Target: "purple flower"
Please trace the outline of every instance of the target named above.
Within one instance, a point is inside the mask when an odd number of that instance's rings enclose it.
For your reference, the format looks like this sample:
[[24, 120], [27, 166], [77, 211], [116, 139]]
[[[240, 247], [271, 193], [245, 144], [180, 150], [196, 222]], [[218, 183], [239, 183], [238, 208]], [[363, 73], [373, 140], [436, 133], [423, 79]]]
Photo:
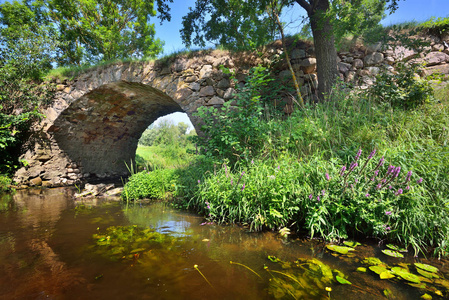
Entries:
[[343, 176], [343, 175], [346, 170], [346, 166], [342, 166], [342, 167], [339, 174], [341, 175], [339, 176]]
[[376, 153], [376, 149], [373, 149], [373, 150], [370, 154], [368, 158], [368, 160], [369, 160], [374, 157], [375, 153]]
[[382, 185], [380, 182], [376, 187], [377, 190], [381, 189]]
[[311, 193], [309, 196], [310, 201], [311, 199], [312, 201], [313, 196]]
[[355, 158], [356, 161], [359, 159], [362, 153], [362, 151], [360, 147]]
[[210, 203], [206, 201], [205, 204], [207, 205], [211, 204]]
[[410, 181], [412, 173], [412, 171], [408, 171], [410, 172], [407, 172], [406, 179], [405, 178], [405, 183], [408, 183]]
[[364, 196], [366, 197], [370, 197], [370, 194], [368, 193]]
[[390, 185], [387, 187], [390, 189], [394, 188]]
[[241, 190], [242, 192], [245, 188], [245, 182], [242, 186]]
[[208, 204], [206, 208], [210, 210], [210, 206]]
[[225, 170], [226, 178], [228, 178], [228, 172], [227, 165], [225, 165]]
[[325, 196], [325, 190], [322, 190], [321, 194], [322, 192], [322, 196]]
[[385, 229], [386, 231], [390, 231], [391, 230], [390, 226], [386, 226], [385, 224]]
[[390, 165], [387, 171], [386, 176], [390, 175], [395, 169], [395, 167], [396, 166]]
[[382, 183], [386, 183], [386, 179], [382, 179], [381, 181]]
[[417, 181], [418, 185], [419, 184], [423, 182], [423, 178], [419, 178]]
[[198, 180], [198, 184], [202, 183], [200, 182], [202, 181]]
[[378, 176], [379, 170], [376, 170], [374, 173], [375, 176]]
[[251, 164], [254, 164], [254, 160], [251, 160]]
[[351, 172], [354, 168], [358, 166], [358, 163], [357, 162], [353, 162], [350, 166], [349, 171]]
[[328, 180], [329, 182], [330, 178], [330, 177], [328, 173], [325, 173], [325, 177], [327, 181]]
[[399, 166], [397, 167], [396, 168], [393, 173], [393, 176], [394, 178], [398, 177], [399, 174], [401, 170], [401, 167]]
[[358, 178], [357, 178], [353, 181], [356, 183], [358, 183]]
[[391, 211], [387, 211], [386, 210], [385, 215], [391, 215], [393, 213]]
[[233, 185], [233, 179], [231, 177], [231, 181], [230, 184]]
[[384, 155], [379, 161], [377, 168], [381, 167], [382, 166], [383, 166], [385, 160]]
[[409, 190], [410, 188], [410, 186], [406, 186], [406, 188], [404, 189]]
[[395, 195], [398, 196], [403, 193], [403, 191], [400, 187], [397, 192], [396, 191]]
[[320, 199], [320, 196], [317, 196], [317, 200], [319, 203]]

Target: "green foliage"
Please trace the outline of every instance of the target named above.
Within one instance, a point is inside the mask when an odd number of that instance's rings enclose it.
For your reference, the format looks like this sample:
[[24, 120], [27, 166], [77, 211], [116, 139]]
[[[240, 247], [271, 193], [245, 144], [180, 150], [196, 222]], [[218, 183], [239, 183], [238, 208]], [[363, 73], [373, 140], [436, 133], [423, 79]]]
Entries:
[[269, 88], [275, 85], [269, 85], [272, 80], [266, 68], [259, 66], [251, 69], [246, 84], [236, 92], [234, 100], [235, 106], [230, 102], [225, 102], [223, 106], [219, 108], [211, 107], [202, 107], [198, 109], [197, 116], [203, 120], [204, 124], [201, 129], [206, 137], [198, 139], [198, 143], [202, 148], [202, 152], [208, 156], [214, 156], [227, 159], [233, 163], [238, 160], [243, 159], [247, 160], [253, 155], [261, 150], [264, 140], [264, 132], [266, 131], [265, 112], [264, 106], [266, 101], [270, 96]]
[[136, 57], [154, 57], [162, 51], [163, 42], [155, 38], [154, 24], [150, 24], [150, 18], [155, 16], [154, 1], [131, 0], [119, 1], [74, 0], [64, 1], [60, 0], [28, 1], [24, 0], [20, 2], [5, 3], [0, 6], [1, 17], [0, 23], [12, 31], [17, 31], [17, 27], [37, 25], [41, 26], [46, 25], [49, 31], [60, 43], [56, 52], [58, 65], [75, 65], [90, 64], [104, 60], [118, 59]]
[[[42, 82], [42, 77], [51, 66], [52, 58], [52, 53], [55, 49], [56, 43], [48, 34], [46, 27], [27, 26], [21, 23], [20, 19], [16, 19], [17, 22], [8, 27], [0, 27], [0, 172], [10, 174], [14, 171], [18, 164], [17, 158], [22, 152], [22, 144], [29, 134], [30, 125], [42, 116], [37, 110], [37, 106], [49, 104], [54, 90], [52, 85]], [[6, 3], [1, 7], [1, 19], [8, 15], [18, 14], [24, 18], [28, 17], [27, 10], [22, 8], [17, 11], [12, 10]]]
[[428, 81], [418, 78], [415, 74], [420, 71], [418, 66], [411, 66], [403, 64], [398, 64], [396, 67], [397, 73], [393, 74], [387, 72], [383, 72], [376, 76], [376, 83], [370, 87], [368, 93], [376, 102], [387, 104], [394, 108], [411, 109], [415, 108], [423, 104], [434, 100], [433, 94], [433, 90]]
[[423, 23], [420, 24], [418, 28], [426, 32], [431, 34], [435, 34], [441, 37], [441, 36], [449, 30], [449, 17], [443, 18], [438, 18], [432, 17], [427, 21]]
[[9, 186], [11, 183], [11, 179], [9, 177], [0, 174], [0, 194], [9, 190]]
[[147, 171], [142, 171], [131, 176], [125, 186], [121, 197], [126, 200], [134, 200], [146, 198], [153, 199], [163, 199], [167, 197], [167, 193], [172, 193], [175, 189], [175, 181], [177, 177], [174, 169], [159, 169], [161, 170]]

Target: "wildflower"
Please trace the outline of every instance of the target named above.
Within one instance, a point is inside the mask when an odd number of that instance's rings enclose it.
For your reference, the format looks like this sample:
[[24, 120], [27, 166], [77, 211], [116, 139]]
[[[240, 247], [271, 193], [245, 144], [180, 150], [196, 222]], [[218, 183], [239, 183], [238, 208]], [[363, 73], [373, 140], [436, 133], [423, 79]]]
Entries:
[[386, 231], [390, 231], [391, 230], [390, 226], [386, 226], [385, 224], [385, 229]]
[[375, 153], [376, 153], [376, 149], [373, 149], [373, 150], [370, 154], [368, 158], [368, 160], [369, 160], [374, 157]]
[[374, 176], [378, 176], [379, 170], [377, 170], [374, 172]]
[[319, 203], [320, 199], [320, 196], [317, 196], [317, 200]]
[[406, 188], [404, 189], [409, 190], [410, 188], [410, 186], [406, 186]]
[[202, 181], [198, 180], [198, 184], [202, 183], [200, 182]]
[[417, 181], [418, 185], [419, 184], [423, 182], [423, 178], [419, 178]]
[[376, 187], [377, 190], [381, 189], [382, 185], [380, 182]]
[[233, 179], [231, 177], [231, 181], [230, 184], [233, 185]]
[[401, 167], [399, 166], [397, 167], [396, 167], [393, 173], [393, 177], [395, 178], [398, 177], [399, 174], [401, 170]]
[[325, 190], [322, 190], [321, 194], [322, 192], [322, 196], [325, 196]]
[[393, 213], [391, 211], [387, 211], [386, 210], [385, 215], [391, 215]]
[[350, 166], [349, 171], [350, 172], [359, 165], [358, 164], [357, 162], [353, 162]]
[[362, 153], [362, 151], [360, 147], [355, 158], [355, 161], [357, 161], [360, 157]]
[[311, 199], [312, 201], [313, 196], [311, 193], [309, 196], [310, 201]]
[[325, 177], [327, 181], [328, 180], [329, 182], [330, 178], [330, 177], [328, 173], [325, 173]]
[[245, 182], [242, 186], [241, 190], [242, 192], [245, 188]]
[[343, 175], [346, 170], [346, 166], [342, 166], [342, 167], [339, 174], [341, 175], [339, 176], [343, 176]]
[[228, 178], [228, 172], [227, 165], [225, 165], [225, 170], [226, 178]]
[[409, 171], [406, 176], [405, 183], [408, 183], [410, 181], [412, 173], [412, 171]]
[[381, 183], [386, 183], [386, 179], [385, 178], [381, 180]]
[[277, 168], [278, 168], [279, 171], [280, 169], [280, 165], [279, 164]]
[[366, 197], [370, 197], [370, 194], [368, 193], [364, 196]]
[[382, 157], [379, 161], [377, 167], [376, 165], [376, 169], [381, 167], [382, 166], [383, 166], [385, 159], [383, 155]]
[[251, 160], [251, 164], [254, 164], [254, 160]]
[[356, 183], [358, 183], [358, 178], [357, 178], [353, 181]]
[[397, 196], [398, 196], [403, 193], [403, 191], [401, 188], [399, 189], [398, 190], [395, 194]]
[[387, 171], [386, 176], [390, 175], [395, 169], [395, 167], [396, 166], [390, 165]]
[[275, 180], [276, 177], [274, 175], [270, 175], [269, 177], [271, 180]]
[[393, 188], [390, 184], [388, 188], [391, 189]]

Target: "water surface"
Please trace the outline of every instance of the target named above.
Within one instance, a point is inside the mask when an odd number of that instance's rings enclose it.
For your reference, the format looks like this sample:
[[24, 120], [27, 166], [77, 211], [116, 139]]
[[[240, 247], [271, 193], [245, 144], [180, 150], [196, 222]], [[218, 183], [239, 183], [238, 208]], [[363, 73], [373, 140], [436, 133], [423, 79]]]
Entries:
[[[434, 300], [444, 298], [408, 285], [402, 281], [380, 280], [373, 272], [361, 273], [356, 271], [364, 257], [377, 256], [388, 264], [411, 263], [418, 261], [410, 253], [403, 259], [391, 258], [382, 254], [375, 241], [355, 248], [356, 257], [333, 256], [319, 241], [305, 241], [298, 239], [284, 238], [272, 232], [252, 233], [238, 226], [219, 226], [212, 224], [203, 224], [205, 220], [200, 216], [176, 210], [162, 203], [126, 205], [120, 202], [96, 200], [73, 201], [73, 189], [52, 189], [20, 191], [13, 195], [5, 195], [0, 200], [0, 299], [246, 299], [296, 299], [300, 284], [287, 276], [293, 272], [287, 268], [287, 264], [273, 263], [267, 256], [274, 256], [293, 265], [298, 258], [302, 261], [316, 259], [333, 269], [342, 271], [352, 286], [336, 283], [314, 286], [313, 295], [306, 293], [299, 299], [328, 299], [329, 295], [324, 286], [333, 289], [330, 293], [331, 299], [382, 299], [384, 290], [389, 289], [397, 299], [418, 299], [426, 292], [432, 294]], [[105, 234], [110, 226], [132, 226], [139, 228], [153, 228], [162, 242], [133, 253], [112, 257], [105, 254], [104, 247], [98, 246], [93, 236]], [[443, 276], [448, 274], [447, 260], [418, 260], [439, 267]], [[447, 291], [441, 287], [442, 294], [447, 296]]]

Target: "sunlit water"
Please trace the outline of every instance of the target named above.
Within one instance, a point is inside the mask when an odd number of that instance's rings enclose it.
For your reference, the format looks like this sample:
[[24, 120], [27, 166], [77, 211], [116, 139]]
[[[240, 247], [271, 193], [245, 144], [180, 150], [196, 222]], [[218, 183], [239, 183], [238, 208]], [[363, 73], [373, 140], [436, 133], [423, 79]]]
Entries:
[[[404, 259], [391, 258], [382, 254], [376, 244], [356, 247], [356, 257], [350, 258], [332, 255], [317, 241], [302, 241], [298, 239], [285, 239], [271, 232], [251, 233], [247, 229], [234, 226], [200, 225], [205, 221], [202, 217], [173, 209], [161, 203], [126, 205], [117, 201], [111, 202], [87, 200], [83, 203], [72, 199], [73, 190], [66, 189], [18, 191], [15, 195], [5, 195], [0, 200], [0, 299], [246, 299], [275, 299], [275, 295], [284, 299], [294, 299], [294, 293], [269, 288], [275, 277], [284, 280], [287, 288], [296, 286], [285, 275], [268, 271], [275, 270], [288, 274], [278, 263], [271, 262], [267, 257], [275, 256], [284, 261], [293, 262], [299, 258], [308, 259], [316, 258], [333, 268], [343, 271], [352, 285], [342, 285], [336, 282], [329, 284], [331, 299], [382, 299], [384, 289], [390, 289], [396, 299], [419, 299], [426, 291], [411, 287], [402, 282], [391, 280], [381, 280], [373, 272], [361, 273], [356, 271], [364, 257], [377, 256], [390, 265], [400, 262], [414, 263], [415, 259], [411, 253]], [[160, 233], [173, 236], [177, 243], [167, 248], [159, 247], [148, 249], [131, 259], [120, 259], [113, 261], [102, 255], [93, 238], [94, 234], [104, 232], [110, 226], [125, 226], [130, 225], [153, 228]], [[446, 260], [418, 260], [436, 266], [447, 276], [448, 269]], [[316, 296], [304, 296], [300, 299], [328, 299], [329, 294], [325, 289], [315, 290]], [[250, 268], [261, 277], [239, 264], [231, 264], [230, 260], [242, 264]], [[444, 299], [428, 291], [436, 299]], [[446, 296], [448, 291], [441, 289]]]

